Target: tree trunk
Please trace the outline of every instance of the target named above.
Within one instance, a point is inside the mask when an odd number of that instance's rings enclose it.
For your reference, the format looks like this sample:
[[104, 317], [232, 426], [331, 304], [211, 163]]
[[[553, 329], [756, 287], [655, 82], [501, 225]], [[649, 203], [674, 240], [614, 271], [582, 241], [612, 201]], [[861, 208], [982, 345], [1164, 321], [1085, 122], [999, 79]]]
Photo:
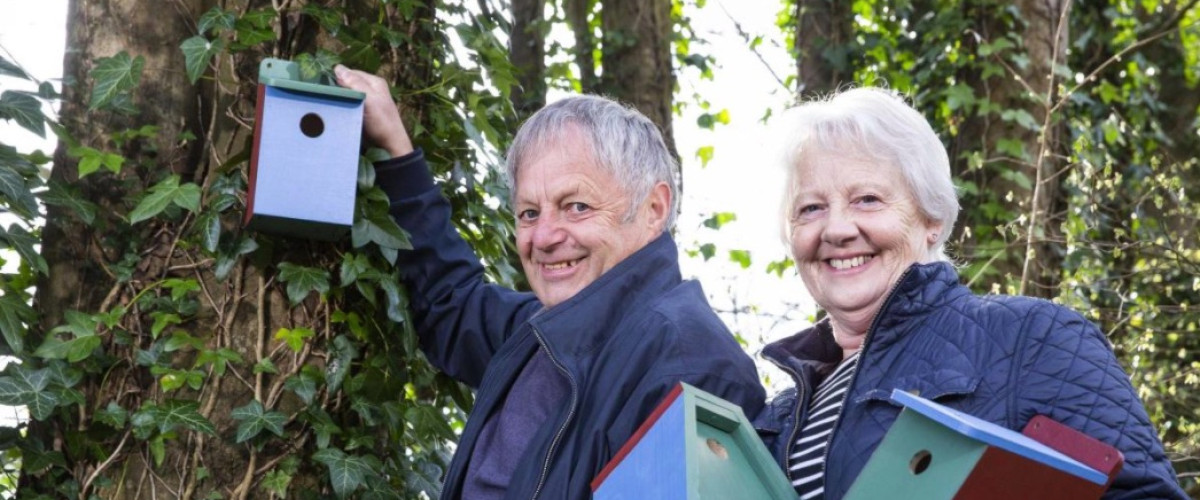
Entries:
[[543, 24], [545, 0], [513, 0], [511, 6], [513, 20], [510, 39], [510, 58], [517, 71], [518, 86], [513, 89], [511, 99], [515, 110], [521, 119], [527, 117], [545, 105], [546, 92], [544, 50], [545, 42], [545, 30]]
[[798, 75], [797, 93], [802, 96], [827, 94], [836, 90], [841, 86], [853, 82], [853, 69], [846, 57], [846, 49], [854, 36], [852, 3], [834, 0], [797, 0], [795, 8], [796, 29], [795, 46]]
[[[190, 81], [180, 43], [196, 35], [200, 19], [217, 1], [187, 0], [150, 5], [134, 0], [71, 0], [68, 11], [68, 48], [64, 61], [65, 86], [59, 119], [65, 134], [81, 145], [125, 157], [119, 173], [98, 172], [79, 179], [79, 160], [68, 143], [59, 143], [51, 177], [52, 191], [72, 192], [99, 207], [90, 225], [62, 205], [48, 206], [42, 244], [50, 273], [38, 283], [34, 306], [41, 314], [38, 338], [71, 321], [76, 311], [114, 321], [93, 326], [102, 343], [79, 362], [46, 361], [48, 370], [70, 370], [81, 379], [63, 389], [78, 391], [77, 406], [61, 399], [53, 415], [30, 422], [20, 485], [22, 496], [39, 493], [76, 498], [260, 498], [297, 495], [302, 491], [330, 493], [329, 468], [310, 458], [316, 451], [351, 450], [346, 456], [378, 454], [391, 466], [412, 471], [411, 477], [388, 473], [388, 481], [353, 486], [375, 490], [412, 481], [426, 464], [407, 461], [404, 444], [426, 439], [393, 434], [381, 424], [362, 421], [405, 398], [402, 376], [423, 377], [413, 381], [412, 409], [428, 403], [432, 388], [446, 385], [429, 370], [407, 365], [420, 354], [400, 348], [399, 323], [356, 315], [375, 328], [346, 330], [344, 315], [373, 299], [376, 290], [363, 286], [292, 302], [279, 271], [285, 264], [328, 271], [356, 252], [345, 245], [289, 240], [242, 231], [240, 221], [255, 109], [258, 63], [264, 56], [290, 59], [325, 48], [347, 48], [346, 57], [369, 52], [343, 34], [332, 38], [318, 20], [319, 13], [336, 13], [327, 22], [371, 19], [384, 29], [411, 42], [393, 45], [366, 36], [364, 45], [382, 57], [362, 59], [402, 89], [406, 117], [419, 124], [437, 97], [413, 90], [430, 87], [435, 60], [443, 44], [434, 26], [434, 0], [398, 2], [347, 2], [344, 10], [304, 11], [298, 3], [279, 11], [267, 0], [219, 2], [240, 23], [259, 14], [268, 17], [258, 35], [274, 33], [274, 38], [217, 54], [197, 84]], [[131, 96], [132, 112], [90, 108], [97, 60], [123, 52], [145, 64]], [[162, 215], [131, 225], [128, 215], [146, 190], [173, 174], [203, 190], [200, 212], [166, 210]], [[392, 350], [375, 366], [337, 364], [367, 357], [372, 335]], [[337, 428], [344, 439], [355, 425], [379, 436], [350, 447], [322, 432]], [[334, 384], [333, 377], [349, 386], [360, 375], [355, 391], [383, 391], [381, 402], [368, 403]], [[253, 403], [280, 421], [246, 419], [235, 412]], [[196, 235], [219, 230], [219, 248], [203, 248]], [[253, 439], [241, 437], [246, 423], [272, 423]], [[291, 349], [278, 333], [309, 331]], [[230, 27], [223, 42], [238, 43], [250, 36]], [[38, 458], [60, 455], [52, 467], [32, 467]], [[451, 384], [436, 400], [446, 404], [455, 390]], [[128, 135], [148, 124], [158, 128], [139, 137]], [[422, 445], [421, 454], [441, 453], [437, 446]], [[406, 417], [404, 405], [389, 410]], [[265, 478], [286, 479], [266, 486]]]
[[599, 88], [600, 92], [633, 106], [658, 125], [673, 156], [678, 157], [673, 139], [672, 114], [675, 79], [673, 70], [671, 46], [672, 33], [671, 2], [667, 0], [607, 0], [603, 5], [601, 26], [604, 34], [601, 62], [603, 67]]
[[[977, 235], [1007, 242], [1003, 248], [989, 248], [975, 254], [974, 260], [991, 262], [992, 281], [1012, 292], [1044, 297], [1056, 296], [1063, 249], [1057, 227], [1061, 223], [1063, 170], [1066, 146], [1063, 142], [1064, 123], [1060, 116], [1046, 116], [1060, 96], [1056, 91], [1061, 77], [1055, 73], [1055, 67], [1066, 65], [1067, 33], [1063, 15], [1067, 5], [1063, 0], [1021, 0], [1012, 5], [1018, 16], [1012, 19], [1001, 14], [1001, 5], [988, 1], [966, 6], [977, 20], [979, 31], [973, 38], [976, 54], [985, 47], [996, 51], [985, 58], [984, 69], [974, 68], [959, 77], [973, 87], [979, 111], [965, 120], [950, 153], [958, 176], [976, 183], [979, 199], [964, 198], [963, 205], [994, 203], [1003, 208], [997, 216], [983, 215], [983, 211], [963, 211], [959, 229], [969, 229]], [[1024, 33], [1024, 47], [1016, 46], [1012, 52], [994, 48], [1011, 41], [1003, 36], [1014, 31]], [[968, 157], [976, 151], [982, 159], [982, 168], [971, 168]], [[1022, 52], [1029, 62], [1022, 66], [1009, 57]], [[996, 227], [1003, 227], [999, 236], [994, 233]], [[986, 70], [990, 62], [994, 71]]]

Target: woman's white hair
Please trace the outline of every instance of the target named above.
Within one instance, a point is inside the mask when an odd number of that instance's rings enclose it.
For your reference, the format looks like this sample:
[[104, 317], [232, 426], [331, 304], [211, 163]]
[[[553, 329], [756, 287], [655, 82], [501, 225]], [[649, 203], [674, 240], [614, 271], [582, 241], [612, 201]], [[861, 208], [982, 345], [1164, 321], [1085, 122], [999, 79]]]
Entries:
[[843, 152], [847, 155], [861, 155], [879, 162], [880, 166], [893, 165], [899, 168], [922, 213], [930, 220], [941, 224], [942, 228], [928, 258], [932, 260], [951, 261], [944, 248], [955, 223], [960, 209], [946, 150], [927, 120], [896, 93], [879, 88], [863, 87], [843, 91], [799, 105], [784, 112], [785, 133], [782, 163], [786, 170], [786, 189], [781, 205], [782, 236], [790, 248], [792, 218], [795, 196], [805, 181], [797, 175], [798, 168], [812, 151]]
[[517, 174], [522, 164], [544, 151], [549, 145], [562, 140], [572, 126], [586, 139], [588, 150], [579, 153], [590, 155], [597, 165], [611, 173], [632, 199], [624, 221], [631, 221], [635, 214], [635, 208], [643, 203], [657, 182], [665, 182], [670, 187], [671, 205], [664, 232], [674, 227], [679, 201], [677, 182], [678, 164], [666, 146], [661, 133], [656, 125], [638, 111], [611, 99], [589, 95], [580, 95], [562, 99], [544, 107], [533, 115], [521, 126], [507, 154], [506, 165], [508, 184], [512, 197], [517, 193]]

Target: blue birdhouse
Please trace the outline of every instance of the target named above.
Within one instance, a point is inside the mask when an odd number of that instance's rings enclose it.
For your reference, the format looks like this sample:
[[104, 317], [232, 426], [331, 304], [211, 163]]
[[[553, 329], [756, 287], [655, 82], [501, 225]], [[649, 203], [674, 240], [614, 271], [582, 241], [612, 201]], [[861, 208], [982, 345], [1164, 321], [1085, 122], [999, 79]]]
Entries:
[[591, 483], [594, 500], [637, 500], [644, 499], [675, 500], [728, 499], [751, 500], [794, 500], [796, 495], [781, 469], [777, 466], [740, 407], [716, 396], [680, 382], [666, 397]]
[[244, 224], [251, 229], [275, 234], [321, 240], [335, 240], [343, 236], [353, 223], [363, 109], [365, 94], [338, 86], [324, 83], [318, 78], [303, 79], [299, 65], [293, 62], [268, 58], [260, 63], [255, 126]]

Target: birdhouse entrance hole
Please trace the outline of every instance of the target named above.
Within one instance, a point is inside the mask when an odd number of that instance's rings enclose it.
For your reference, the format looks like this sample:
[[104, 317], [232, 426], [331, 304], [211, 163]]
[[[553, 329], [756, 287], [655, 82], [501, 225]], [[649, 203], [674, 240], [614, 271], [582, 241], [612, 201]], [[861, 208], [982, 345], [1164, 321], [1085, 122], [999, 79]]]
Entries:
[[300, 121], [300, 128], [303, 134], [311, 138], [319, 137], [324, 131], [324, 121], [320, 116], [315, 113], [308, 113], [303, 115]]
[[926, 450], [920, 450], [911, 458], [909, 466], [911, 471], [914, 475], [918, 475], [924, 472], [929, 467], [931, 460], [931, 453]]

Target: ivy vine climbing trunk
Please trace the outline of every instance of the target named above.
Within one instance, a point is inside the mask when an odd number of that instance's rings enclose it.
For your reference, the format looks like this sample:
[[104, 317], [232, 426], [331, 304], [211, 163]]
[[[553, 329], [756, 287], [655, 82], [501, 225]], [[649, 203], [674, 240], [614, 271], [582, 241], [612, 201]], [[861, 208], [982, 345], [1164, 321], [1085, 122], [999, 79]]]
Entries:
[[1062, 186], [1067, 147], [1063, 141], [1065, 126], [1061, 113], [1050, 114], [1060, 100], [1061, 68], [1066, 66], [1068, 0], [1024, 0], [1011, 4], [989, 0], [964, 3], [965, 18], [974, 20], [964, 40], [980, 60], [960, 73], [959, 78], [972, 88], [976, 105], [974, 112], [964, 119], [950, 151], [957, 175], [974, 183], [978, 189], [964, 197], [964, 206], [991, 206], [991, 210], [963, 210], [960, 226], [973, 232], [975, 238], [1000, 244], [974, 249], [974, 260], [989, 262], [988, 281], [1022, 294], [1052, 298], [1057, 294], [1064, 244], [1057, 228], [1062, 223]]
[[42, 246], [49, 273], [36, 284], [35, 309], [41, 314], [24, 339], [28, 350], [4, 373], [4, 382], [26, 381], [6, 396], [32, 408], [27, 435], [18, 442], [23, 458], [19, 498], [259, 498], [348, 496], [358, 490], [385, 496], [436, 496], [455, 421], [460, 423], [471, 397], [462, 387], [434, 371], [421, 357], [392, 264], [407, 240], [387, 215], [386, 197], [374, 186], [368, 159], [348, 167], [359, 171], [356, 223], [346, 241], [330, 243], [284, 238], [242, 229], [254, 123], [259, 62], [266, 56], [294, 60], [314, 76], [329, 73], [336, 61], [377, 73], [394, 83], [408, 121], [427, 125], [413, 134], [442, 177], [454, 170], [463, 189], [450, 188], [459, 225], [486, 229], [473, 237], [485, 259], [506, 259], [511, 226], [507, 214], [487, 209], [482, 198], [499, 184], [467, 145], [458, 107], [471, 111], [480, 129], [503, 130], [504, 115], [484, 113], [509, 97], [467, 92], [480, 87], [479, 73], [466, 71], [446, 55], [445, 27], [437, 19], [434, 0], [302, 2], [184, 0], [152, 5], [134, 0], [74, 0], [70, 1], [64, 88]]

